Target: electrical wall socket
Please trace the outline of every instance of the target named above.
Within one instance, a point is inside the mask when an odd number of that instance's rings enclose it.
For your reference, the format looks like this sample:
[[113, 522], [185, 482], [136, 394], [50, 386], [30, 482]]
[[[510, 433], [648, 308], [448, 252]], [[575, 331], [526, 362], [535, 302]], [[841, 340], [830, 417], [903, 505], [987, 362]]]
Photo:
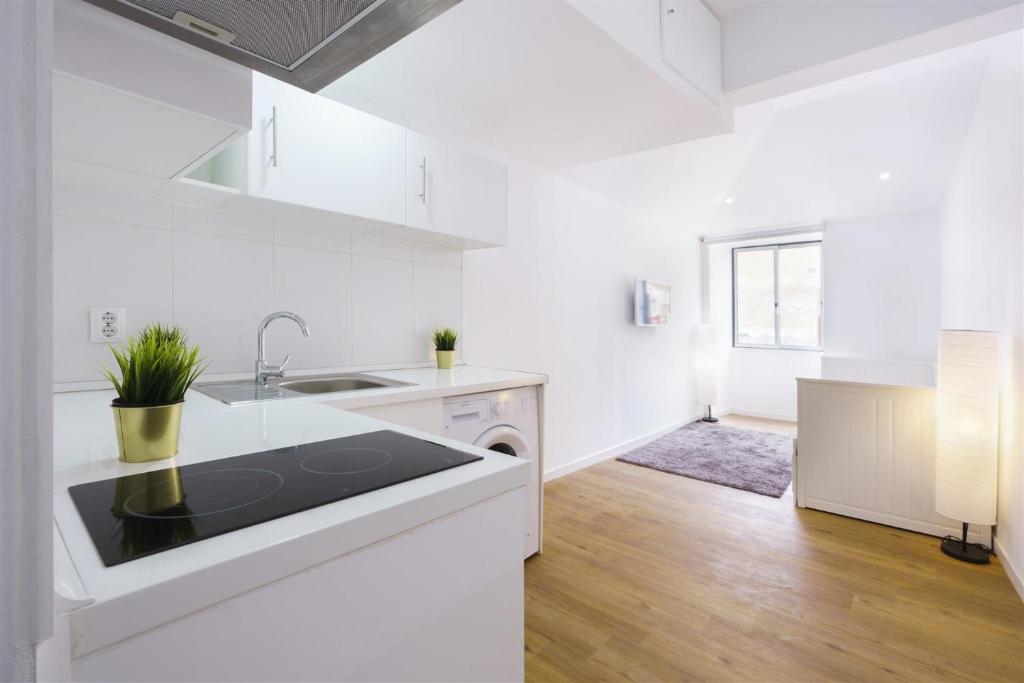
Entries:
[[126, 309], [117, 307], [101, 306], [89, 308], [90, 332], [90, 341], [94, 343], [107, 343], [125, 341], [126, 337]]

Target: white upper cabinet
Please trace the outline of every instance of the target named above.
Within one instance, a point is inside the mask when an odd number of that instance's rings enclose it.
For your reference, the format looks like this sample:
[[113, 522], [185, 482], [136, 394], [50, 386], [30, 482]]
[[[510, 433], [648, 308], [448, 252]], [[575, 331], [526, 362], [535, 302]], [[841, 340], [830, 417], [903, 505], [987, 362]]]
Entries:
[[54, 114], [54, 153], [57, 158], [131, 172], [158, 179], [170, 179], [182, 171], [194, 161], [229, 140], [240, 131], [228, 123], [193, 113], [58, 72], [54, 75], [53, 88]]
[[253, 125], [247, 151], [247, 188], [250, 195], [292, 204], [341, 213], [393, 224], [402, 224], [405, 219], [405, 128], [257, 73], [253, 77]]
[[465, 154], [432, 138], [408, 130], [407, 137], [406, 183], [406, 203], [405, 224], [409, 227], [465, 240], [470, 244], [474, 243], [499, 245], [506, 243], [507, 191], [506, 167], [481, 158]]
[[466, 249], [505, 244], [506, 227], [506, 167], [466, 154], [383, 119], [257, 73], [81, 1], [57, 3], [53, 85], [55, 180], [60, 183], [157, 197], [204, 206], [264, 211], [298, 220], [311, 216], [351, 228]]
[[117, 177], [125, 172], [153, 181], [146, 184], [152, 188], [183, 173], [198, 160], [219, 150], [250, 128], [251, 79], [247, 70], [86, 3], [60, 2], [55, 7], [54, 82], [54, 150], [57, 179], [64, 182], [61, 171], [74, 167], [82, 177]]

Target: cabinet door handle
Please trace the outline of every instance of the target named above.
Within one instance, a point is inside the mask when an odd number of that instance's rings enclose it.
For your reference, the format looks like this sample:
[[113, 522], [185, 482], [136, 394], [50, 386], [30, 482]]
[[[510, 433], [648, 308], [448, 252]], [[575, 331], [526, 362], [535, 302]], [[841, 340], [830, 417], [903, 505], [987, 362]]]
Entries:
[[271, 118], [272, 132], [272, 146], [271, 163], [273, 167], [278, 167], [278, 114], [276, 106], [272, 106], [272, 114]]
[[426, 201], [427, 189], [427, 157], [423, 157], [420, 167], [421, 171], [421, 191], [419, 195], [421, 201], [424, 205], [428, 202]]

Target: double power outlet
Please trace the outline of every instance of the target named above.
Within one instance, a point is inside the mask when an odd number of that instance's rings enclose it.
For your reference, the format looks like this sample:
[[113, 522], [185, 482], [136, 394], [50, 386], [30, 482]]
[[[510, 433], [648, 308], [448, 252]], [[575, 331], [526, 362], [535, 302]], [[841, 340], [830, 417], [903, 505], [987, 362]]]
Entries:
[[122, 308], [101, 306], [89, 308], [90, 332], [90, 341], [96, 343], [107, 343], [125, 341], [126, 337], [126, 309]]

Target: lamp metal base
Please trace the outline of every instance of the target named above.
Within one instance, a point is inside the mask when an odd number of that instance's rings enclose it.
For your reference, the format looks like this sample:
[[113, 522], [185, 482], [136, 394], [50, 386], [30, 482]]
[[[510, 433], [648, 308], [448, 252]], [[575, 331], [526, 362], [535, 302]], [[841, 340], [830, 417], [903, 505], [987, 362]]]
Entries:
[[706, 416], [701, 418], [701, 421], [711, 423], [716, 423], [719, 421], [718, 418], [711, 416]]
[[951, 537], [942, 538], [941, 545], [942, 552], [959, 560], [975, 564], [986, 564], [990, 562], [989, 553], [983, 546], [973, 543], [964, 544], [962, 539]]

